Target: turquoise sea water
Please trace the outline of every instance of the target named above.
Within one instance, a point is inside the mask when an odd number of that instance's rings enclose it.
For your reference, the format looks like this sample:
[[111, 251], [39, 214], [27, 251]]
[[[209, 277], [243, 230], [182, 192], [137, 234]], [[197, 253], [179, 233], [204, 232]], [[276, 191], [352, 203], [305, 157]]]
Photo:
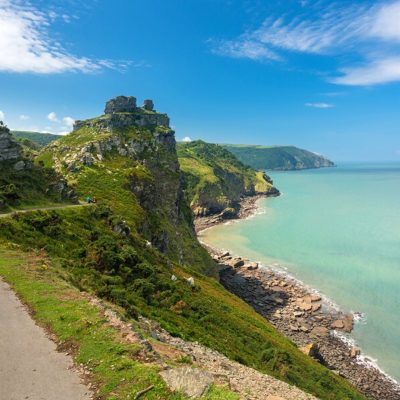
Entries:
[[359, 311], [365, 314], [365, 319], [356, 325], [352, 335], [365, 354], [376, 360], [379, 367], [400, 382], [400, 164], [348, 164], [334, 168], [314, 170], [272, 173], [275, 184], [282, 192], [282, 197], [261, 200], [259, 204], [266, 212], [248, 219], [208, 229], [203, 235], [203, 240], [216, 247], [229, 250], [236, 254], [268, 264], [277, 263], [306, 284], [318, 290], [346, 311]]

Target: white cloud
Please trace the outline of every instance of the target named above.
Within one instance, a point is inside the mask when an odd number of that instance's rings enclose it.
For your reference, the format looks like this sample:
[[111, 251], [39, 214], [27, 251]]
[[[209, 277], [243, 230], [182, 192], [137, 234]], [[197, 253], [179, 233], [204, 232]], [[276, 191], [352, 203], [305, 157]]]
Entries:
[[51, 37], [48, 30], [57, 15], [51, 12], [46, 14], [28, 3], [20, 0], [0, 0], [0, 47], [1, 51], [0, 64], [0, 71], [23, 73], [27, 72], [44, 74], [53, 73], [60, 73], [69, 71], [86, 73], [100, 70], [105, 64], [88, 58], [71, 54]]
[[187, 142], [187, 143], [192, 141], [192, 139], [188, 136], [187, 136], [183, 138], [182, 141], [183, 142]]
[[5, 120], [5, 113], [4, 112], [0, 110], [0, 120], [3, 121]]
[[31, 118], [27, 115], [21, 114], [19, 117], [20, 120], [25, 121], [30, 119]]
[[305, 106], [310, 107], [323, 109], [332, 108], [335, 106], [332, 104], [322, 102], [318, 102], [316, 103], [305, 103]]
[[346, 68], [341, 71], [343, 75], [332, 80], [333, 83], [356, 86], [367, 86], [387, 83], [396, 81], [400, 81], [400, 57], [396, 57], [394, 58], [390, 58], [372, 61], [368, 64], [360, 67], [354, 67]]
[[47, 119], [51, 121], [52, 122], [59, 122], [59, 121], [55, 112], [51, 112], [47, 115]]
[[75, 120], [71, 117], [67, 116], [62, 119], [63, 122], [67, 127], [72, 128], [75, 122]]
[[377, 13], [370, 32], [371, 35], [383, 38], [384, 39], [390, 39], [400, 41], [400, 1], [396, 1], [385, 5], [380, 8]]
[[283, 60], [285, 52], [293, 52], [331, 56], [335, 56], [339, 63], [343, 60], [344, 65], [339, 71], [343, 76], [329, 79], [332, 83], [344, 85], [352, 85], [365, 86], [400, 81], [400, 59], [398, 55], [400, 51], [400, 0], [383, 0], [375, 3], [359, 2], [348, 3], [344, 2], [330, 2], [326, 0], [313, 1], [306, 5], [302, 1], [303, 9], [294, 18], [286, 15], [277, 15], [268, 17], [259, 28], [245, 32], [235, 39], [227, 41], [210, 41], [214, 53], [235, 58], [246, 58], [258, 61], [265, 59], [274, 60]]
[[222, 55], [229, 56], [235, 58], [247, 58], [253, 60], [280, 60], [280, 56], [269, 49], [265, 44], [253, 40], [249, 40], [244, 38], [234, 41], [221, 41], [217, 43], [214, 43], [212, 51], [217, 54]]

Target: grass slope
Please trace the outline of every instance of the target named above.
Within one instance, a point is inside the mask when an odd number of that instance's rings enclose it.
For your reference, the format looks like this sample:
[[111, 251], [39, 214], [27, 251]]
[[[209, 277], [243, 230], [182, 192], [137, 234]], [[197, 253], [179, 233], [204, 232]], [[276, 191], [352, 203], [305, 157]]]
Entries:
[[204, 214], [221, 212], [225, 209], [237, 209], [239, 201], [243, 196], [258, 194], [269, 194], [273, 188], [271, 180], [262, 173], [242, 164], [233, 154], [218, 145], [206, 143], [202, 141], [194, 141], [189, 143], [178, 143], [177, 149], [180, 166], [185, 176], [187, 193], [190, 201], [191, 207], [195, 212]]
[[[187, 267], [172, 262], [163, 255], [132, 234], [122, 235], [117, 233], [114, 228], [119, 217], [105, 207], [88, 207], [79, 209], [56, 210], [47, 212], [29, 212], [0, 220], [0, 242], [12, 242], [24, 249], [43, 249], [50, 255], [57, 268], [55, 272], [77, 288], [93, 293], [124, 308], [126, 318], [135, 318], [139, 313], [158, 322], [172, 334], [188, 340], [199, 342], [223, 353], [233, 359], [295, 385], [323, 399], [364, 399], [350, 384], [300, 352], [294, 344], [278, 333], [276, 329], [244, 302], [228, 292], [214, 278], [208, 278]], [[60, 321], [55, 301], [47, 317]], [[110, 362], [121, 362], [115, 355], [115, 349], [107, 349], [108, 343], [103, 352], [109, 352]], [[87, 335], [80, 324], [84, 318], [77, 318], [78, 330], [72, 336]], [[192, 289], [184, 280], [189, 276], [194, 276], [196, 286]], [[40, 297], [31, 296], [31, 300], [41, 304]], [[172, 273], [179, 278], [175, 281], [171, 280]], [[45, 287], [49, 291], [53, 290], [51, 285]]]
[[[147, 393], [145, 398], [149, 400], [163, 399], [168, 400], [183, 400], [187, 398], [177, 393], [171, 393], [166, 387], [158, 372], [158, 367], [140, 361], [138, 355], [141, 349], [141, 345], [137, 343], [133, 344], [125, 342], [119, 332], [106, 323], [98, 308], [90, 303], [88, 297], [81, 293], [64, 279], [65, 271], [36, 254], [13, 251], [0, 247], [0, 274], [10, 284], [20, 297], [30, 308], [37, 323], [54, 333], [61, 348], [72, 350], [75, 363], [79, 365], [83, 365], [90, 374], [90, 381], [98, 390], [96, 398], [115, 400], [132, 398], [143, 389], [153, 386], [152, 390]], [[214, 386], [204, 400], [233, 400], [238, 399], [236, 395], [221, 387]]]
[[318, 154], [292, 146], [270, 146], [272, 147], [256, 145], [236, 145], [224, 144], [223, 147], [237, 157], [243, 163], [257, 169], [270, 170], [282, 170], [303, 169], [325, 167], [335, 166], [333, 162]]
[[20, 142], [25, 143], [25, 141], [31, 142], [37, 145], [38, 147], [39, 148], [44, 147], [62, 137], [61, 135], [52, 134], [29, 131], [11, 131], [11, 132], [15, 138], [16, 137]]

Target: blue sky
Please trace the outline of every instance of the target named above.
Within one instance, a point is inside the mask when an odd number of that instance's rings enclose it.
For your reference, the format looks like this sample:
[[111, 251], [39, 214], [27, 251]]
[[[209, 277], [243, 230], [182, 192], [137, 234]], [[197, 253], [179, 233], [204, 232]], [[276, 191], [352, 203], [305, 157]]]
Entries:
[[101, 114], [106, 100], [120, 94], [137, 96], [139, 103], [145, 98], [153, 99], [158, 110], [169, 114], [178, 140], [186, 137], [220, 143], [291, 144], [324, 154], [337, 161], [400, 160], [400, 1], [254, 0], [154, 0], [150, 1], [122, 0], [83, 1], [72, 0], [20, 1], [0, 0], [0, 119], [4, 119], [10, 128], [65, 133], [70, 131], [74, 119], [84, 119]]

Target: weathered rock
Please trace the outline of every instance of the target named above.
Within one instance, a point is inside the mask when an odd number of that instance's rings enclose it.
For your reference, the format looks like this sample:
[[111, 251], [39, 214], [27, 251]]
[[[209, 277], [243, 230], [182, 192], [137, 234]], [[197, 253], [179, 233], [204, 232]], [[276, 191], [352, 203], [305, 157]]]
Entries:
[[18, 162], [14, 164], [14, 168], [16, 171], [20, 171], [24, 170], [26, 166], [24, 161], [22, 160], [18, 161]]
[[152, 100], [148, 99], [144, 100], [142, 108], [145, 110], [149, 111], [153, 111], [154, 107], [154, 104]]
[[189, 397], [192, 398], [198, 398], [206, 394], [213, 382], [213, 378], [211, 374], [200, 369], [188, 367], [180, 367], [182, 368], [171, 369], [159, 372], [166, 383], [169, 389], [173, 391], [181, 391]]
[[321, 309], [321, 304], [317, 303], [313, 304], [312, 305], [312, 310], [313, 312], [317, 311]]
[[226, 264], [230, 265], [235, 268], [238, 268], [244, 265], [245, 263], [243, 259], [238, 258], [234, 258], [230, 260], [228, 260], [227, 259]]
[[314, 343], [310, 343], [305, 346], [300, 348], [301, 351], [305, 354], [311, 357], [315, 358], [319, 356], [319, 348], [317, 343], [313, 342]]
[[321, 301], [321, 296], [316, 294], [312, 294], [314, 295], [311, 295], [311, 301], [314, 302]]
[[136, 98], [132, 96], [127, 97], [125, 96], [117, 96], [117, 97], [109, 100], [106, 104], [105, 110], [105, 114], [110, 114], [122, 112], [132, 112], [136, 111]]
[[193, 277], [190, 277], [186, 279], [187, 282], [189, 286], [193, 287], [195, 286], [195, 282]]
[[344, 321], [342, 320], [336, 320], [332, 323], [331, 327], [334, 329], [343, 329], [345, 325], [344, 326]]
[[350, 355], [353, 358], [355, 358], [361, 354], [361, 349], [357, 347], [355, 347], [355, 346], [351, 348]]
[[326, 327], [316, 326], [318, 327], [314, 327], [310, 333], [311, 336], [316, 337], [325, 337], [329, 336], [329, 331]]
[[12, 136], [8, 128], [4, 125], [2, 121], [0, 121], [0, 161], [11, 161], [18, 160], [21, 156], [21, 146], [13, 140]]

